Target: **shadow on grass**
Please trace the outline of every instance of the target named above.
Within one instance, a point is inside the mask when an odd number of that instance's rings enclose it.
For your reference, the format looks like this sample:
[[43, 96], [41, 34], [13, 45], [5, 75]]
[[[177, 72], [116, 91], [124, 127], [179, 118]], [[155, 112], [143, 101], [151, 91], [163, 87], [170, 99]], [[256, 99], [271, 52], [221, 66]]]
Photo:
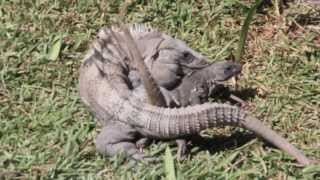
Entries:
[[309, 11], [308, 13], [304, 14], [293, 14], [295, 15], [292, 15], [296, 17], [295, 20], [298, 24], [302, 26], [311, 25], [320, 25], [320, 11]]
[[279, 1], [277, 5], [271, 0], [265, 0], [258, 6], [257, 11], [257, 13], [263, 14], [267, 14], [268, 12], [268, 10], [265, 10], [271, 7], [273, 7], [277, 6], [279, 9], [279, 13], [283, 13], [284, 9], [288, 9], [289, 7], [290, 0], [283, 0]]
[[190, 148], [198, 146], [200, 148], [196, 151], [191, 153], [192, 156], [202, 151], [209, 151], [210, 154], [212, 154], [229, 149], [235, 149], [244, 145], [249, 142], [253, 139], [256, 138], [256, 135], [252, 133], [238, 132], [236, 132], [230, 136], [224, 136], [218, 135], [220, 136], [207, 137], [195, 136], [191, 138], [192, 144]]
[[222, 86], [220, 89], [220, 86], [217, 94], [210, 95], [212, 96], [210, 97], [214, 97], [214, 101], [223, 102], [223, 103], [228, 102], [232, 104], [235, 104], [240, 103], [230, 98], [231, 95], [237, 96], [239, 98], [244, 101], [247, 101], [254, 98], [257, 94], [257, 90], [253, 88], [247, 88], [239, 90], [232, 90], [232, 92], [229, 88]]

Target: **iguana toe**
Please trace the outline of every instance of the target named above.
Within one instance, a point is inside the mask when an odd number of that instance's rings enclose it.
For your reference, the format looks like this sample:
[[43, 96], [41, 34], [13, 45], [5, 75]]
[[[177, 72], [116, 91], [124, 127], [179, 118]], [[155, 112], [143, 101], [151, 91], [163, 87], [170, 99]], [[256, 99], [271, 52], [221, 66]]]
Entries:
[[137, 141], [136, 142], [136, 147], [138, 148], [139, 152], [143, 152], [143, 150], [146, 146], [150, 145], [150, 144], [152, 140], [153, 139], [147, 138], [142, 138]]
[[188, 151], [187, 146], [187, 141], [184, 139], [177, 139], [176, 142], [178, 146], [177, 153], [177, 159], [178, 161], [182, 161], [186, 159]]

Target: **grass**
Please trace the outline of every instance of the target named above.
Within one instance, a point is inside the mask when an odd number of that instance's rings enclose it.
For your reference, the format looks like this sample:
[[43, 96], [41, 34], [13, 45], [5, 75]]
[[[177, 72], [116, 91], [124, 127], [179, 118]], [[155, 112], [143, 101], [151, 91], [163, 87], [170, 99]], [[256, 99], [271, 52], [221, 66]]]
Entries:
[[[78, 69], [84, 55], [99, 28], [115, 23], [120, 1], [80, 0], [65, 1], [43, 0], [26, 1], [20, 0], [0, 0], [0, 127], [0, 179], [59, 179], [166, 179], [166, 170], [163, 163], [151, 165], [139, 164], [133, 168], [123, 157], [104, 157], [95, 152], [94, 139], [99, 128], [93, 118], [83, 106], [78, 95]], [[296, 1], [279, 16], [272, 7], [265, 7], [265, 13], [256, 13], [250, 27], [244, 54], [241, 60], [245, 67], [239, 81], [239, 91], [252, 90], [256, 94], [247, 98], [251, 106], [250, 111], [302, 150], [309, 156], [320, 160], [320, 51], [319, 10]], [[233, 0], [225, 1], [215, 0], [193, 1], [139, 1], [130, 6], [127, 18], [129, 22], [149, 23], [160, 30], [185, 41], [192, 47], [214, 60], [225, 59], [236, 50], [242, 24], [250, 7], [254, 1], [243, 1]], [[176, 179], [313, 179], [320, 178], [320, 165], [303, 168], [298, 167], [293, 159], [281, 151], [271, 147], [259, 139], [251, 139], [242, 143], [244, 131], [231, 128], [207, 132], [212, 138], [212, 147], [205, 149], [196, 146], [192, 150], [192, 156], [181, 163], [175, 161]], [[147, 153], [164, 158], [167, 143], [156, 143], [147, 148]], [[53, 47], [60, 48], [58, 54], [54, 51]], [[61, 45], [56, 43], [61, 37]], [[177, 150], [172, 146], [173, 154]]]

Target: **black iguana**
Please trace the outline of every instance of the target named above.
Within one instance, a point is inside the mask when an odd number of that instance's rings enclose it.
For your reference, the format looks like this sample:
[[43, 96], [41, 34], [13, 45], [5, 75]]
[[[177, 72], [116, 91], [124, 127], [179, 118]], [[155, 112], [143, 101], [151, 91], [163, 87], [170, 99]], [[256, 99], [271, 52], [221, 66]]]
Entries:
[[[80, 70], [79, 86], [81, 99], [94, 114], [103, 126], [102, 132], [98, 135], [96, 145], [99, 152], [110, 155], [114, 155], [122, 151], [126, 153], [134, 159], [140, 159], [148, 160], [145, 154], [138, 151], [135, 143], [139, 138], [144, 137], [159, 139], [175, 139], [198, 133], [202, 130], [212, 127], [227, 125], [241, 127], [252, 131], [286, 152], [296, 158], [298, 162], [304, 165], [312, 163], [306, 156], [287, 141], [255, 118], [244, 111], [237, 107], [225, 104], [210, 103], [206, 103], [199, 105], [177, 108], [164, 108], [151, 105], [142, 101], [138, 98], [132, 95], [132, 87], [128, 77], [129, 69], [129, 52], [127, 48], [123, 48], [127, 42], [122, 33], [115, 31], [119, 38], [115, 39], [109, 28], [103, 28], [99, 34], [99, 38], [94, 42], [92, 47], [86, 56]], [[148, 51], [148, 47], [143, 46], [148, 43], [143, 41], [143, 37], [161, 36], [161, 33], [150, 32], [146, 33], [131, 29], [131, 33], [142, 54]]]

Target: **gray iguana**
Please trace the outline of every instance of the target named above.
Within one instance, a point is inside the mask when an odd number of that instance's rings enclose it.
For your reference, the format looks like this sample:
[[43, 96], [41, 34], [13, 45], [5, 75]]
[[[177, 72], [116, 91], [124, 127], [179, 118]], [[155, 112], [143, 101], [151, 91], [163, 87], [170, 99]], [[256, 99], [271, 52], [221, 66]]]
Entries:
[[[192, 104], [199, 104], [207, 101], [209, 97], [213, 94], [217, 93], [221, 88], [216, 87], [223, 85], [224, 81], [225, 81], [237, 75], [241, 72], [241, 65], [230, 60], [228, 61], [222, 61], [209, 64], [201, 68], [192, 69], [192, 67], [189, 68], [191, 72], [187, 74], [181, 75], [181, 79], [177, 86], [170, 90], [167, 89], [160, 84], [160, 91], [164, 94], [167, 106], [172, 107], [183, 107]], [[134, 88], [136, 88], [141, 84], [141, 80], [137, 71], [130, 71], [129, 78], [132, 83]], [[160, 77], [155, 76], [154, 79], [159, 81]], [[138, 90], [142, 90], [139, 87]]]
[[[143, 83], [142, 87], [134, 89], [134, 93], [138, 90], [142, 91], [137, 97], [141, 99], [145, 97], [146, 101], [153, 105], [165, 107], [173, 106], [178, 107], [183, 107], [190, 105], [200, 104], [208, 101], [209, 96], [221, 86], [223, 81], [225, 81], [241, 72], [241, 65], [231, 61], [225, 61], [213, 63], [208, 63], [200, 54], [196, 53], [183, 42], [179, 42], [180, 46], [170, 46], [167, 42], [169, 41], [158, 41], [159, 45], [155, 48], [151, 50], [152, 54], [148, 60], [152, 62], [152, 65], [149, 64], [149, 71], [146, 66], [142, 56], [131, 35], [126, 26], [122, 25], [122, 28], [124, 32], [124, 37], [128, 40], [127, 45], [133, 60], [132, 63], [135, 63], [137, 67], [135, 67], [136, 71], [132, 70], [129, 73], [129, 78], [132, 84], [141, 84], [141, 79]], [[177, 157], [179, 161], [185, 158], [187, 150], [186, 139], [177, 139], [178, 148]], [[162, 73], [169, 70], [165, 68], [171, 68], [170, 74], [175, 76], [173, 77], [180, 77], [180, 79], [176, 78], [174, 82], [169, 84], [175, 84], [179, 81], [178, 86], [171, 90], [167, 90], [168, 86], [164, 83], [173, 80], [169, 77]], [[140, 32], [149, 32], [154, 30], [141, 24], [135, 24], [134, 29], [139, 29]], [[141, 148], [147, 143], [150, 142], [146, 138], [138, 141], [136, 144]], [[160, 36], [148, 39], [157, 42]], [[163, 67], [160, 70], [157, 66]], [[166, 39], [171, 39], [171, 37], [167, 37]], [[157, 72], [151, 75], [153, 71]], [[155, 80], [160, 84], [158, 86]], [[176, 67], [172, 70], [172, 66]]]
[[[161, 87], [161, 92], [167, 96], [165, 99], [167, 106], [172, 105], [176, 107], [185, 107], [189, 105], [194, 105], [203, 103], [208, 101], [209, 97], [213, 94], [215, 94], [222, 89], [221, 86], [223, 86], [223, 82], [234, 76], [239, 74], [241, 71], [241, 65], [237, 63], [230, 61], [219, 61], [221, 62], [216, 62], [209, 65], [200, 69], [196, 69], [182, 78], [181, 83], [177, 87], [170, 91], [166, 90], [165, 88]], [[130, 72], [128, 77], [132, 76], [130, 80], [135, 84], [134, 87], [133, 93], [142, 100], [147, 101], [145, 90], [138, 76], [138, 72]], [[178, 139], [177, 141], [178, 145], [178, 149], [177, 156], [178, 160], [184, 159], [186, 154], [187, 149], [186, 144], [186, 140]], [[145, 145], [140, 143], [139, 146], [143, 147]], [[141, 142], [149, 142], [145, 140]], [[154, 79], [158, 79], [155, 76]]]
[[[152, 76], [162, 91], [162, 92], [166, 98], [167, 106], [187, 106], [189, 99], [184, 97], [190, 97], [190, 90], [196, 87], [190, 87], [194, 84], [199, 86], [206, 85], [207, 87], [212, 86], [217, 83], [220, 83], [240, 73], [241, 69], [240, 65], [231, 61], [218, 62], [211, 65], [207, 58], [203, 56], [186, 45], [186, 43], [180, 40], [171, 37], [163, 33], [158, 32], [149, 27], [139, 24], [134, 24], [133, 29], [138, 32], [137, 37], [138, 44], [141, 44], [141, 50], [143, 53], [143, 58], [146, 65]], [[140, 84], [140, 77], [137, 65], [129, 71], [129, 78], [131, 81], [134, 88]], [[195, 80], [200, 81], [208, 81], [204, 83], [188, 83]], [[189, 76], [199, 70], [201, 71], [191, 76]], [[205, 90], [199, 87], [198, 90]], [[180, 83], [184, 79], [185, 83]], [[213, 92], [211, 88], [209, 92]]]
[[[94, 42], [92, 47], [87, 54], [83, 63], [80, 69], [80, 76], [79, 81], [80, 95], [82, 100], [103, 126], [101, 131], [96, 140], [97, 150], [103, 154], [114, 155], [122, 151], [133, 158], [140, 160], [147, 160], [150, 158], [143, 153], [138, 151], [135, 142], [143, 137], [158, 139], [176, 139], [198, 133], [202, 130], [212, 127], [229, 125], [244, 128], [250, 130], [286, 152], [296, 158], [298, 162], [304, 165], [312, 163], [306, 156], [287, 141], [248, 113], [235, 106], [224, 104], [210, 103], [206, 103], [199, 105], [176, 108], [166, 108], [154, 106], [142, 101], [138, 98], [132, 95], [132, 85], [128, 77], [129, 71], [129, 67], [133, 67], [130, 61], [130, 51], [125, 44], [128, 42], [124, 37], [122, 32], [116, 30], [112, 32], [109, 28], [103, 28], [99, 34], [99, 38]], [[151, 48], [144, 45], [148, 45], [147, 40], [154, 36], [162, 36], [163, 34], [156, 32], [141, 32], [138, 30], [131, 29], [131, 33], [144, 58], [148, 58], [148, 52]], [[176, 82], [169, 80], [168, 87], [172, 86]], [[172, 41], [167, 44], [179, 44], [179, 41]], [[115, 34], [119, 38], [114, 38]], [[172, 68], [176, 68], [174, 64]]]

